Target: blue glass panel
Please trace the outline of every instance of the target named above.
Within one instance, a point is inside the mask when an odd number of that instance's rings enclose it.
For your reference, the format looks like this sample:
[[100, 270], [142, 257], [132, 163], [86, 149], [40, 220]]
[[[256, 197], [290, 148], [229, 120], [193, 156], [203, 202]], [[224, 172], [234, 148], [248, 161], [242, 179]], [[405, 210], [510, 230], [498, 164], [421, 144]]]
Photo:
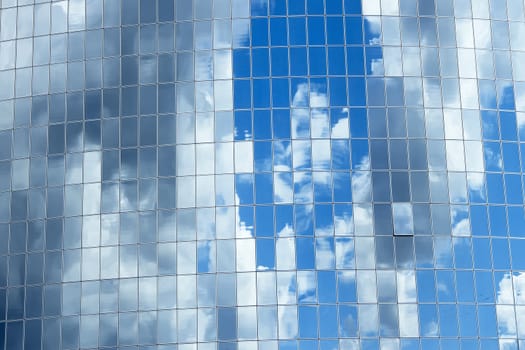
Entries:
[[[396, 234], [401, 234], [403, 233], [396, 230], [394, 230], [392, 214], [392, 209], [390, 205], [383, 205], [375, 204], [374, 207], [374, 224], [375, 222], [374, 230], [376, 234], [383, 235], [389, 235], [393, 233]], [[402, 257], [399, 257], [400, 262]]]
[[525, 216], [522, 205], [517, 207], [508, 207], [508, 225], [509, 235], [515, 237], [524, 237], [525, 233], [523, 229], [525, 226]]
[[512, 266], [514, 270], [518, 270], [523, 269], [525, 268], [525, 255], [521, 253], [524, 251], [525, 247], [525, 240], [513, 239], [511, 239], [510, 242], [512, 261]]
[[357, 320], [357, 310], [356, 306], [353, 306], [341, 304], [339, 307], [339, 333], [341, 337], [353, 337], [357, 336], [358, 331]]
[[[256, 206], [255, 214], [256, 216], [256, 237], [270, 237], [274, 236], [273, 227], [273, 208], [270, 206]], [[261, 176], [264, 174], [259, 174], [257, 175]]]
[[376, 339], [362, 339], [361, 341], [361, 345], [363, 350], [367, 350], [378, 349], [379, 347], [379, 341]]
[[479, 333], [487, 337], [493, 337], [497, 335], [496, 320], [496, 311], [493, 305], [479, 305], [478, 308]]
[[369, 146], [367, 140], [351, 140], [351, 148], [352, 156], [351, 154], [352, 164], [352, 169], [359, 170], [365, 170], [368, 165], [369, 161]]
[[317, 315], [317, 308], [309, 306], [300, 306], [298, 310], [299, 322], [299, 336], [303, 338], [313, 338], [318, 336], [317, 325], [318, 316]]
[[515, 93], [512, 84], [501, 83], [498, 81], [496, 81], [498, 93], [498, 109], [515, 110], [515, 99], [514, 97]]
[[349, 78], [348, 82], [349, 96], [349, 101], [351, 106], [366, 106], [365, 87], [365, 80], [361, 78]]
[[251, 85], [250, 80], [234, 80], [234, 108], [242, 109], [246, 108], [247, 109], [251, 108]]
[[473, 275], [473, 271], [456, 271], [457, 290], [458, 302], [475, 302], [475, 293]]
[[457, 336], [457, 323], [456, 308], [454, 304], [450, 305], [451, 304], [439, 304], [440, 328], [440, 334], [443, 336], [448, 336], [450, 337]]
[[319, 1], [315, 0], [308, 0], [307, 3], [307, 13], [310, 15], [320, 15], [324, 14], [324, 12], [323, 3]]
[[253, 104], [254, 108], [266, 108], [270, 107], [270, 87], [269, 80], [263, 79], [254, 79], [252, 82], [252, 88]]
[[269, 110], [258, 110], [254, 112], [254, 139], [259, 140], [268, 139], [272, 139], [271, 119], [271, 115]]
[[521, 165], [521, 171], [523, 172], [525, 169], [525, 144], [521, 143], [520, 142], [520, 147]]
[[281, 340], [280, 342], [279, 340], [279, 350], [297, 350], [298, 346], [297, 341], [285, 341]]
[[235, 119], [234, 120], [234, 127], [235, 129], [234, 134], [235, 140], [250, 140], [253, 136], [252, 123], [251, 112], [249, 111], [236, 111], [234, 115]]
[[436, 281], [438, 288], [437, 290], [438, 294], [438, 300], [441, 302], [451, 302], [455, 301], [456, 297], [456, 289], [455, 284], [454, 275], [452, 270], [441, 270], [436, 272]]
[[270, 15], [286, 15], [286, 1], [278, 0], [270, 0], [270, 5], [269, 3], [270, 9]]
[[306, 48], [300, 47], [290, 47], [290, 62], [294, 62], [290, 67], [290, 74], [293, 76], [307, 76], [307, 55]]
[[476, 294], [478, 303], [494, 303], [494, 293], [495, 293], [492, 273], [489, 271], [475, 271], [475, 281], [477, 296]]
[[290, 114], [288, 109], [276, 109], [272, 111], [273, 123], [273, 138], [290, 138]]
[[314, 252], [314, 246], [312, 238], [296, 238], [297, 252], [297, 269], [313, 269], [315, 265]]
[[516, 174], [505, 174], [504, 176], [506, 192], [507, 203], [512, 204], [522, 204], [523, 200], [521, 180], [521, 176]]
[[491, 241], [492, 247], [493, 265], [495, 269], [502, 269], [506, 270], [510, 269], [509, 245], [508, 241], [505, 239], [492, 239]]
[[253, 176], [249, 174], [237, 174], [235, 182], [236, 190], [238, 194], [239, 198], [239, 204], [254, 204], [253, 191]]
[[296, 229], [296, 235], [303, 236], [313, 236], [313, 221], [311, 216], [312, 210], [312, 205], [294, 205], [295, 213], [295, 219], [294, 226]]
[[496, 236], [506, 236], [507, 232], [507, 222], [505, 208], [501, 206], [489, 206], [489, 210], [490, 224], [491, 235]]
[[518, 145], [517, 143], [510, 143], [504, 142], [506, 143], [502, 143], [503, 158], [504, 168], [505, 171], [514, 172], [520, 172], [520, 165]]
[[333, 176], [334, 202], [352, 202], [352, 197], [351, 188], [349, 185], [351, 180], [350, 173], [339, 173], [334, 173]]
[[289, 107], [289, 79], [272, 79], [272, 107]]
[[242, 218], [242, 222], [244, 222], [246, 227], [249, 228], [253, 228], [251, 229], [253, 232], [254, 222], [254, 208], [250, 206], [243, 206], [239, 207], [239, 217]]
[[431, 233], [430, 207], [429, 205], [421, 204], [414, 204], [413, 207], [414, 233], [419, 234], [426, 235]]
[[[439, 324], [438, 319], [436, 305], [434, 304], [421, 304], [419, 308], [419, 316], [420, 334], [424, 336], [435, 336], [436, 332], [435, 325]], [[427, 345], [432, 345], [430, 344], [425, 345], [425, 350]], [[424, 339], [427, 341], [430, 339]]]
[[335, 305], [323, 305], [319, 307], [319, 316], [320, 322], [319, 329], [320, 337], [325, 338], [336, 338], [338, 334], [337, 323], [337, 309]]
[[511, 112], [500, 112], [499, 115], [501, 132], [501, 136], [502, 140], [513, 141], [517, 141], [517, 127], [516, 114]]
[[325, 45], [325, 34], [324, 21], [324, 17], [320, 17], [314, 16], [316, 17], [307, 17], [308, 37], [308, 45]]
[[305, 0], [288, 0], [288, 14], [292, 15], [296, 15], [305, 14], [305, 9], [306, 7]]
[[270, 269], [275, 268], [275, 241], [272, 239], [257, 239], [256, 243], [256, 247], [257, 265], [258, 268], [263, 267]]
[[478, 269], [490, 269], [491, 267], [490, 241], [486, 238], [474, 238], [472, 242], [473, 244], [474, 266]]
[[[271, 18], [270, 21], [271, 45], [274, 46], [280, 46], [287, 45], [287, 25], [286, 18], [282, 17], [278, 17], [274, 18]], [[284, 3], [284, 1], [280, 1], [279, 3]], [[275, 0], [274, 3], [278, 3]]]
[[[315, 223], [318, 236], [319, 235], [331, 235], [333, 228], [333, 221], [332, 204], [324, 204], [322, 205], [315, 205]], [[331, 193], [327, 198], [331, 199]]]
[[23, 323], [24, 322], [20, 321], [13, 322], [7, 323], [6, 330], [6, 343], [7, 348], [16, 349], [23, 349]]
[[219, 308], [217, 313], [218, 329], [218, 340], [232, 340], [237, 338], [237, 327], [231, 327], [232, 324], [236, 324], [237, 317], [237, 313], [235, 308]]
[[290, 45], [306, 45], [306, 31], [305, 27], [306, 23], [304, 17], [289, 17], [288, 20], [289, 35]]
[[288, 69], [289, 63], [288, 52], [288, 48], [281, 48], [271, 48], [271, 66], [272, 76], [288, 76]]
[[496, 112], [492, 111], [481, 111], [482, 122], [483, 136], [484, 139], [493, 140], [499, 140], [499, 131], [498, 120]]
[[503, 180], [501, 175], [497, 174], [486, 174], [487, 181], [487, 185], [488, 201], [490, 203], [504, 203], [504, 195]]
[[417, 274], [418, 298], [418, 302], [434, 302], [436, 297], [434, 274], [432, 271], [418, 271]]
[[332, 2], [328, 2], [324, 5], [326, 5], [326, 14], [343, 14], [343, 3], [339, 1], [336, 1]]
[[159, 12], [158, 10], [159, 21], [163, 22], [166, 21], [173, 21], [174, 17], [174, 4], [172, 1], [166, 0], [159, 0], [158, 6]]
[[472, 263], [471, 240], [468, 238], [458, 238], [454, 240], [454, 253], [455, 255], [454, 259], [456, 268], [472, 268]]
[[319, 271], [317, 278], [318, 287], [317, 285], [319, 301], [321, 303], [334, 303], [335, 305], [336, 299], [336, 292], [337, 292], [335, 288], [333, 288], [336, 284], [336, 276], [335, 271]]
[[330, 82], [329, 88], [330, 90], [330, 106], [342, 106], [347, 105], [346, 78], [330, 78], [329, 82]]
[[270, 67], [269, 60], [269, 53], [268, 49], [264, 48], [257, 49], [252, 49], [252, 77], [265, 77], [269, 76], [269, 71]]
[[256, 47], [259, 46], [268, 46], [268, 20], [265, 18], [255, 18], [251, 20], [251, 30], [252, 46]]
[[25, 337], [24, 344], [26, 348], [37, 348], [41, 346], [42, 328], [42, 320], [30, 320], [25, 322]]
[[479, 349], [479, 341], [476, 339], [462, 339], [460, 340], [461, 344], [461, 349]]
[[233, 68], [234, 78], [243, 77], [250, 77], [250, 50], [246, 49], [237, 49], [233, 51]]
[[309, 69], [311, 75], [326, 75], [326, 53], [324, 47], [309, 47]]
[[[486, 194], [485, 183], [480, 184], [480, 186], [477, 186], [473, 184], [478, 181], [474, 178], [468, 178], [468, 180], [467, 180], [469, 184], [468, 188], [469, 195], [469, 199], [472, 204], [481, 203], [485, 203], [486, 201]], [[472, 184], [471, 186], [470, 183], [472, 183]]]
[[343, 75], [346, 73], [345, 60], [345, 56], [344, 47], [333, 47], [329, 46], [328, 49], [328, 70], [330, 75]]
[[[343, 17], [338, 16], [336, 17], [327, 17], [326, 19], [327, 45], [343, 45], [344, 43]], [[333, 2], [336, 3], [338, 2]]]
[[287, 227], [293, 228], [293, 207], [289, 205], [279, 205], [275, 207], [275, 232], [281, 232]]
[[365, 60], [364, 59], [364, 52], [362, 47], [347, 47], [347, 59], [348, 75], [364, 75]]
[[[362, 21], [360, 17], [346, 17], [346, 44], [351, 45], [361, 45], [364, 43], [363, 38], [363, 32]], [[346, 4], [345, 5], [345, 10], [348, 11]]]
[[175, 84], [163, 84], [159, 85], [158, 94], [158, 109], [159, 113], [171, 113], [175, 112], [175, 105], [173, 97], [175, 94]]
[[[371, 165], [373, 169], [377, 170], [382, 169], [389, 169], [388, 160], [388, 154], [387, 150], [388, 146], [386, 141], [380, 140], [371, 140], [370, 145]], [[400, 177], [396, 176], [396, 179]], [[392, 183], [394, 185], [394, 179]], [[408, 182], [406, 184], [408, 187]]]

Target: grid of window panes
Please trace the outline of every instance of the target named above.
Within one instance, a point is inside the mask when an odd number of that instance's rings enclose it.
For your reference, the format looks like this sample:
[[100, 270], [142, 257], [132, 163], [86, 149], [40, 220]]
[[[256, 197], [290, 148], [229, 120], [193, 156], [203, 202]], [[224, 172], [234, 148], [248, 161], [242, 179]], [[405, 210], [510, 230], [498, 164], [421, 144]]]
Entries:
[[525, 346], [525, 216], [524, 212], [525, 128], [525, 6], [523, 0], [68, 0], [0, 0], [0, 348], [11, 349], [307, 350], [358, 349], [489, 349], [516, 350]]

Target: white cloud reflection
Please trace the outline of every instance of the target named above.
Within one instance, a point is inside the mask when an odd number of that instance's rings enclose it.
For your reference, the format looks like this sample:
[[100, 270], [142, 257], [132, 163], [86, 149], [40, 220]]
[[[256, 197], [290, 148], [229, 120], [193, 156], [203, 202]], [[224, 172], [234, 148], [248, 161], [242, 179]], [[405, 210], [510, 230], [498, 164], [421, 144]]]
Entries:
[[497, 281], [497, 288], [496, 311], [500, 337], [507, 338], [525, 335], [525, 318], [522, 311], [525, 309], [524, 304], [525, 306], [525, 273], [518, 273], [512, 274], [506, 273], [500, 281]]
[[[238, 206], [233, 206], [243, 194], [233, 191], [235, 174], [244, 174], [248, 180], [253, 173], [254, 150], [252, 141], [234, 141], [233, 116], [215, 113], [219, 123], [213, 123], [213, 118], [197, 118], [196, 128], [197, 141], [216, 142], [209, 168], [229, 174], [218, 176], [200, 173], [196, 164], [188, 166], [188, 186], [178, 186], [180, 200], [176, 209], [225, 205], [199, 216], [197, 238], [235, 240], [225, 260], [234, 259], [236, 283], [222, 286], [228, 292], [237, 292], [236, 304], [243, 306], [243, 313], [238, 313], [239, 333], [247, 334], [246, 339], [254, 339], [258, 329], [261, 338], [274, 338], [277, 330], [279, 339], [293, 339], [298, 336], [297, 300], [315, 301], [316, 279], [313, 271], [286, 272], [296, 268], [296, 247], [293, 227], [287, 224], [275, 236], [275, 268], [256, 264], [256, 244], [253, 225], [242, 216]], [[272, 180], [275, 203], [313, 203], [312, 184], [330, 185], [331, 176], [311, 176], [312, 167], [329, 168], [332, 155], [329, 142], [312, 142], [309, 138], [347, 138], [349, 134], [349, 116], [342, 118], [332, 125], [326, 108], [329, 104], [325, 87], [301, 83], [294, 90], [291, 114], [291, 132], [293, 143], [274, 142], [275, 175]], [[359, 326], [363, 335], [377, 333], [378, 320], [376, 278], [372, 270], [347, 271], [354, 268], [373, 269], [377, 264], [374, 252], [371, 169], [370, 158], [366, 156], [358, 161], [351, 177], [353, 207], [345, 213], [335, 214], [333, 229], [338, 238], [333, 244], [329, 237], [316, 240], [316, 268], [321, 269], [343, 268], [339, 277], [356, 280], [360, 301], [366, 303], [359, 311]], [[196, 308], [198, 302], [214, 307], [217, 283], [200, 284], [195, 275], [199, 259], [196, 255], [200, 247], [208, 245], [206, 240], [197, 243], [189, 242], [177, 246], [178, 283], [177, 298], [180, 307], [190, 309], [173, 313], [169, 328], [178, 330], [180, 341], [191, 342], [213, 340], [222, 320], [216, 320], [214, 309]], [[479, 133], [471, 132], [472, 128], [463, 126], [464, 132], [450, 136], [449, 132], [458, 121], [445, 119], [447, 170], [466, 174], [466, 184], [469, 190], [482, 192], [484, 185], [482, 148]], [[499, 282], [496, 309], [501, 337], [514, 337], [525, 334], [525, 320], [518, 312], [525, 303], [525, 274], [507, 275]], [[415, 274], [410, 270], [395, 271], [400, 337], [418, 337], [420, 328], [424, 335], [437, 335], [438, 324], [432, 323], [419, 326]], [[84, 155], [84, 164], [68, 169], [67, 183], [79, 183], [75, 179], [83, 175], [92, 184], [84, 185], [83, 214], [100, 215], [101, 152], [91, 152]], [[232, 109], [231, 82], [231, 51], [215, 57], [214, 75], [219, 79], [201, 97], [207, 104], [206, 111], [223, 111]], [[404, 67], [406, 75], [419, 75], [421, 67], [419, 52], [413, 56], [403, 49], [403, 59], [399, 50], [390, 52], [396, 57], [375, 58], [371, 64], [372, 74], [398, 76], [400, 72], [392, 67]], [[367, 16], [368, 28], [371, 32], [371, 44], [378, 44], [381, 28], [380, 15], [398, 15], [398, 1], [363, 1], [363, 13]], [[474, 73], [462, 71], [458, 89], [445, 104], [478, 109], [478, 91]], [[440, 92], [442, 88], [437, 79], [425, 79], [422, 83], [406, 80], [405, 91], [423, 89], [423, 100], [441, 108]], [[452, 234], [459, 236], [470, 236], [470, 223], [466, 206], [451, 206]], [[120, 277], [137, 278], [138, 258], [136, 249], [120, 249]], [[96, 252], [90, 249], [83, 258], [96, 257], [97, 264], [84, 260], [83, 277], [98, 279], [98, 259], [108, 258], [113, 251]], [[209, 199], [196, 189], [199, 182], [194, 179], [196, 175], [209, 176], [207, 184], [215, 187], [215, 198]], [[203, 252], [209, 252], [207, 268], [214, 273], [220, 262], [216, 250], [206, 247]], [[449, 189], [453, 200], [467, 202], [466, 193], [453, 182]], [[399, 338], [381, 340], [381, 349], [400, 349]], [[248, 14], [247, 1], [235, 0], [233, 12]], [[233, 43], [246, 40], [249, 27], [246, 21], [246, 31], [233, 32]], [[467, 34], [459, 39], [468, 47], [473, 39], [485, 44], [487, 39], [482, 36], [472, 39]], [[405, 229], [411, 217], [403, 205], [400, 215], [404, 220], [398, 224]], [[358, 348], [357, 343], [342, 340], [341, 348]], [[268, 306], [260, 310], [253, 306], [258, 299]], [[64, 276], [70, 276], [68, 269], [77, 269], [76, 263], [65, 267]], [[436, 257], [450, 251], [436, 246]], [[188, 112], [194, 96], [185, 95]], [[518, 114], [518, 124], [521, 129], [525, 123], [525, 117]], [[128, 207], [128, 194], [123, 192], [121, 203]], [[306, 215], [313, 216], [313, 206], [306, 206]], [[156, 289], [146, 288], [143, 293], [155, 295]], [[197, 195], [197, 202], [188, 201], [180, 201]], [[124, 288], [120, 298], [127, 299]], [[332, 228], [322, 234], [330, 235]], [[479, 116], [472, 121], [479, 123]], [[355, 233], [356, 237], [344, 237]], [[146, 260], [148, 266], [155, 263]], [[105, 276], [117, 277], [116, 273]], [[197, 301], [196, 294], [203, 298]], [[159, 231], [171, 229], [163, 227]]]

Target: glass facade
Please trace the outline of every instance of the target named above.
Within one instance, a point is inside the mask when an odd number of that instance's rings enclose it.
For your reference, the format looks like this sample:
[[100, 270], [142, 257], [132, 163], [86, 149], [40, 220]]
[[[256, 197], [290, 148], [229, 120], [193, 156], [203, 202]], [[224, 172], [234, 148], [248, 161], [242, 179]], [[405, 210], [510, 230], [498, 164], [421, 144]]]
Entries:
[[525, 349], [525, 222], [523, 189], [525, 166], [525, 9], [524, 0], [7, 0], [0, 0], [0, 349], [261, 350], [490, 350]]

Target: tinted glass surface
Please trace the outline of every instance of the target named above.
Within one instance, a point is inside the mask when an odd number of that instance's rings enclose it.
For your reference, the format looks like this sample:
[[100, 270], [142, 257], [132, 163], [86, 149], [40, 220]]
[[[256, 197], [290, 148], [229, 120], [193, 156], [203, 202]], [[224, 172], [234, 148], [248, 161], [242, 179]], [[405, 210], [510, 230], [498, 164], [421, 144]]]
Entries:
[[525, 222], [523, 185], [525, 164], [525, 4], [520, 0], [71, 0], [0, 0], [0, 349], [290, 350], [379, 349], [383, 350], [472, 349], [518, 350], [525, 346]]

